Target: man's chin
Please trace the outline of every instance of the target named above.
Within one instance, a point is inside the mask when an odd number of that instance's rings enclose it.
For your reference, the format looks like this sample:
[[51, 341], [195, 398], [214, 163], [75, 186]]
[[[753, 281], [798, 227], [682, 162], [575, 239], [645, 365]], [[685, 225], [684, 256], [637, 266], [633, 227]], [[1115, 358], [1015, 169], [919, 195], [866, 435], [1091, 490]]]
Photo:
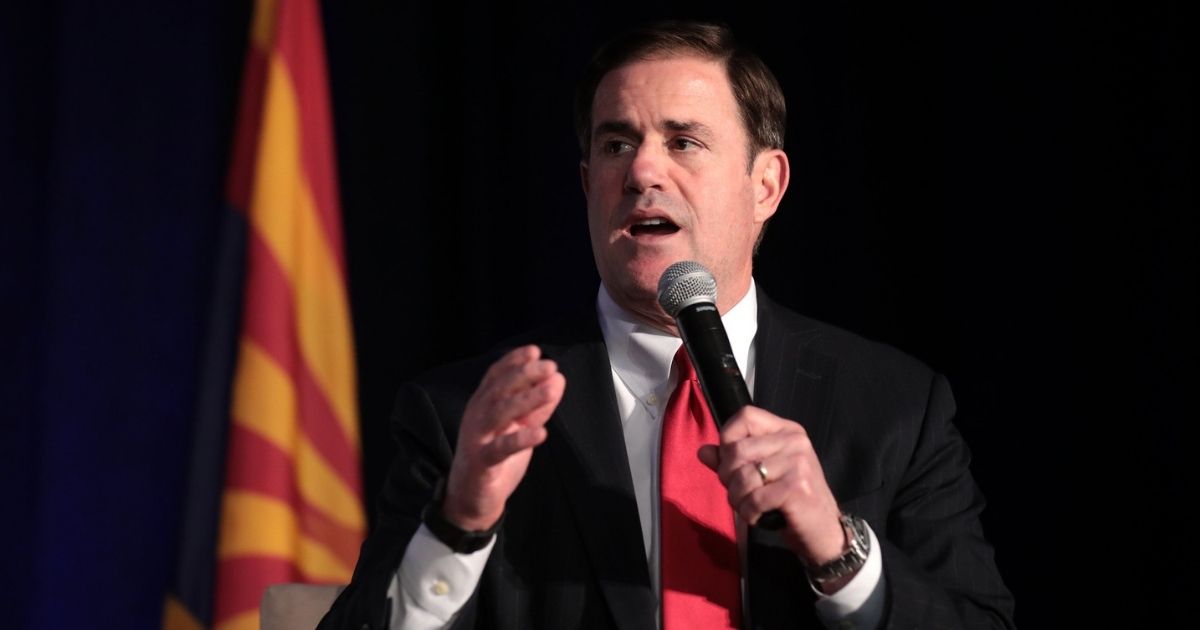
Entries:
[[642, 249], [632, 252], [625, 252], [626, 256], [621, 256], [616, 260], [608, 260], [612, 264], [606, 265], [608, 273], [602, 274], [610, 292], [620, 292], [629, 301], [657, 303], [657, 289], [659, 280], [664, 272], [670, 265], [680, 261], [693, 259], [694, 254], [688, 251], [680, 251], [691, 249], [677, 246], [668, 248]]
[[668, 264], [663, 264], [661, 268], [645, 266], [623, 268], [614, 273], [609, 273], [603, 279], [610, 293], [619, 303], [650, 303], [657, 304], [657, 285], [659, 277]]
[[631, 291], [650, 299], [657, 300], [657, 293], [658, 283], [664, 271], [675, 261], [663, 259], [652, 264], [647, 264], [626, 270], [626, 276]]

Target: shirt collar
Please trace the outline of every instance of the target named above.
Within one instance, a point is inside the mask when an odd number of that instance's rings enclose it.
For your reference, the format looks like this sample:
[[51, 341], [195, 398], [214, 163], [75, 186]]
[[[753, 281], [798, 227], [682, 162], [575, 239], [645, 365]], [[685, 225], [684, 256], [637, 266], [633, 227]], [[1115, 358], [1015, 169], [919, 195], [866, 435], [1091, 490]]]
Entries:
[[[680, 338], [643, 323], [616, 303], [602, 283], [598, 293], [597, 308], [601, 327], [613, 371], [636, 398], [641, 401], [661, 399], [666, 395], [673, 358], [681, 344]], [[753, 377], [751, 359], [752, 342], [757, 331], [757, 299], [755, 282], [752, 278], [746, 295], [722, 317], [735, 358], [749, 383]]]

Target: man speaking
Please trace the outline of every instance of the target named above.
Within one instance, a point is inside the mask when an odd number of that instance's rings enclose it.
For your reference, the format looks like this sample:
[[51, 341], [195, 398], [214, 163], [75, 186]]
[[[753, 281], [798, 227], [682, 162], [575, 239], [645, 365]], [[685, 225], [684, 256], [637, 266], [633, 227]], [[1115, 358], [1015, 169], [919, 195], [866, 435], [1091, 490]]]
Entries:
[[[504, 352], [433, 371], [400, 391], [392, 424], [400, 447], [379, 501], [376, 525], [362, 549], [352, 582], [321, 624], [331, 628], [590, 628], [686, 630], [716, 628], [1011, 628], [1012, 598], [1001, 580], [978, 520], [984, 502], [968, 471], [968, 450], [953, 426], [954, 403], [945, 379], [909, 356], [781, 308], [756, 287], [751, 272], [756, 245], [788, 186], [789, 164], [783, 146], [786, 105], [774, 76], [757, 57], [739, 48], [723, 26], [672, 21], [643, 27], [616, 38], [597, 51], [577, 93], [576, 120], [583, 156], [580, 167], [594, 257], [602, 281], [595, 311], [570, 323], [531, 333]], [[694, 261], [711, 272], [730, 350], [755, 402], [716, 425], [672, 319], [657, 300], [663, 270], [680, 261]]]

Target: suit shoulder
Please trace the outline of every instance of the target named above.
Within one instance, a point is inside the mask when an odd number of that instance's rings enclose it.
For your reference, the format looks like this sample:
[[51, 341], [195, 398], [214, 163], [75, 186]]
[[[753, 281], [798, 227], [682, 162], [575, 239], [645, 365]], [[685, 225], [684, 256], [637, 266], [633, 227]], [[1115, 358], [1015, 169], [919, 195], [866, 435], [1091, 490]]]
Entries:
[[927, 384], [935, 376], [935, 370], [923, 361], [890, 344], [878, 341], [829, 323], [797, 313], [789, 309], [778, 307], [775, 312], [782, 325], [799, 335], [805, 348], [834, 358], [842, 366], [869, 377], [873, 375], [894, 378], [899, 375], [907, 375], [915, 381]]

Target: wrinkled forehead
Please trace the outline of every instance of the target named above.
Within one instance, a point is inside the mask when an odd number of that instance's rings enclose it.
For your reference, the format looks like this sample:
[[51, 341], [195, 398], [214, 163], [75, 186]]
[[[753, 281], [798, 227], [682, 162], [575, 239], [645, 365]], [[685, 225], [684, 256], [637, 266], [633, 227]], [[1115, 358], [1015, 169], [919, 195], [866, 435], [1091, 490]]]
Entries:
[[593, 97], [592, 108], [592, 134], [599, 127], [615, 120], [626, 120], [630, 117], [649, 117], [660, 120], [697, 121], [712, 125], [740, 123], [737, 105], [724, 63], [720, 60], [691, 55], [670, 55], [635, 60], [617, 67], [603, 76]]

